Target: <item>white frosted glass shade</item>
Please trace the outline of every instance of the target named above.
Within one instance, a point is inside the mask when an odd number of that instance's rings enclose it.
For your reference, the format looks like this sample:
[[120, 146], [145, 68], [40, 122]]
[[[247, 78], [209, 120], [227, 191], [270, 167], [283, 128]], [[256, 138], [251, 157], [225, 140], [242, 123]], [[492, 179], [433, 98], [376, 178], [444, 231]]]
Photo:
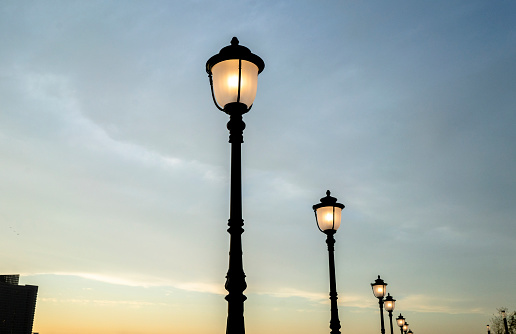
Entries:
[[[223, 109], [227, 103], [238, 102], [245, 104], [249, 108], [253, 103], [256, 96], [258, 72], [258, 67], [254, 64], [248, 61], [236, 59], [230, 59], [218, 63], [211, 69], [213, 81], [213, 92], [218, 105]], [[240, 82], [239, 80], [239, 64], [241, 64]], [[238, 95], [239, 87], [240, 85], [240, 98]]]
[[397, 318], [397, 323], [399, 327], [402, 327], [405, 323], [405, 319], [403, 318]]
[[324, 206], [316, 209], [317, 221], [319, 228], [323, 231], [330, 230], [332, 229], [336, 231], [340, 226], [342, 209], [340, 207], [328, 206]]
[[386, 289], [386, 285], [378, 284], [372, 286], [374, 296], [378, 298], [383, 298], [385, 295]]
[[385, 301], [384, 306], [385, 306], [385, 310], [389, 312], [392, 312], [394, 310], [395, 302], [396, 301], [392, 301], [388, 300], [390, 301]]

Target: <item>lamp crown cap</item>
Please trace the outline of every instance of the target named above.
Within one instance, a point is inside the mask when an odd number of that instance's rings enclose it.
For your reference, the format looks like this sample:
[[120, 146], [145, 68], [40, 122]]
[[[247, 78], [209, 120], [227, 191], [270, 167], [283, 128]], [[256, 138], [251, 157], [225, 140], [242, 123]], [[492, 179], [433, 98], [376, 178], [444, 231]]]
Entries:
[[396, 301], [390, 294], [389, 292], [387, 296], [385, 299], [387, 301], [394, 301], [392, 302]]
[[326, 192], [326, 196], [320, 199], [320, 203], [317, 204], [313, 206], [313, 209], [316, 210], [319, 208], [323, 207], [327, 207], [331, 206], [341, 208], [339, 209], [344, 209], [344, 205], [340, 203], [337, 203], [337, 199], [331, 196], [331, 193], [328, 189]]
[[214, 66], [219, 63], [226, 60], [237, 59], [244, 60], [252, 63], [258, 67], [258, 73], [262, 72], [265, 66], [263, 60], [258, 56], [252, 53], [249, 48], [239, 45], [239, 41], [237, 37], [232, 37], [230, 45], [223, 47], [219, 52], [219, 53], [213, 56], [207, 61], [206, 66], [206, 70], [208, 74], [211, 74], [211, 71]]
[[386, 285], [388, 284], [384, 282], [383, 279], [380, 278], [380, 275], [378, 275], [378, 277], [373, 284], [372, 282], [371, 285]]
[[327, 204], [331, 204], [336, 203], [337, 199], [334, 197], [330, 196], [331, 194], [330, 190], [327, 190], [326, 192], [326, 196], [320, 199], [321, 202]]

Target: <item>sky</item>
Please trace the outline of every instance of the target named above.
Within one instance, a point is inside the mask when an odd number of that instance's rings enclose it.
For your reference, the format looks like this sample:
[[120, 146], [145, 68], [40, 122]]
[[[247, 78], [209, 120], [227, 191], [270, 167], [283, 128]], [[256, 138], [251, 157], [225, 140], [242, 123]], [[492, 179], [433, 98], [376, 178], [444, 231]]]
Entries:
[[335, 247], [339, 314], [343, 333], [379, 333], [379, 308], [370, 286], [379, 274], [388, 283], [387, 291], [397, 300], [394, 315], [403, 314], [414, 333], [483, 333], [496, 308], [516, 309], [512, 292], [516, 275], [516, 130], [516, 1], [310, 1], [200, 1], [28, 1], [0, 1], [0, 274], [21, 274], [20, 283], [40, 286], [33, 330], [42, 334], [163, 334], [224, 333], [227, 313], [224, 285], [228, 262], [229, 170], [228, 117], [214, 106], [204, 63], [235, 37], [265, 62], [253, 108], [244, 118], [243, 170], [244, 266], [247, 282], [245, 316], [247, 334], [274, 333], [320, 334], [330, 332], [328, 256], [324, 235], [317, 229], [312, 208], [328, 190], [345, 205]]

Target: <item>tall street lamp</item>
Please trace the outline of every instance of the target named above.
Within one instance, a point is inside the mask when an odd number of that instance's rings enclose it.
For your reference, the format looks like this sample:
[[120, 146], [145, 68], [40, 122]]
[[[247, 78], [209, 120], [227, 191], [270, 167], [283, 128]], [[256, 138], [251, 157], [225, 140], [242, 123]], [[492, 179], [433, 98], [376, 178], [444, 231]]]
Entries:
[[400, 312], [400, 315], [396, 318], [397, 324], [400, 328], [400, 330], [401, 334], [403, 334], [403, 327], [405, 324], [405, 319]]
[[490, 334], [490, 326], [488, 323], [487, 328], [487, 334]]
[[504, 310], [501, 311], [502, 315], [505, 329], [505, 334], [509, 334], [508, 324], [507, 322], [506, 315], [506, 311]]
[[251, 108], [256, 95], [258, 74], [262, 72], [265, 66], [263, 60], [245, 47], [240, 45], [237, 38], [233, 37], [230, 45], [221, 49], [219, 53], [211, 57], [206, 64], [206, 71], [209, 77], [212, 95], [215, 104], [218, 109], [228, 114], [230, 118], [227, 127], [229, 131], [229, 142], [231, 146], [230, 204], [230, 215], [228, 223], [230, 238], [229, 263], [225, 286], [228, 294], [225, 298], [228, 303], [228, 312], [226, 334], [245, 334], [244, 317], [244, 302], [246, 298], [243, 292], [247, 286], [243, 268], [241, 235], [243, 232], [242, 205], [241, 154], [241, 145], [243, 141], [243, 131], [245, 127], [242, 115], [248, 112]]
[[376, 279], [374, 283], [370, 283], [373, 291], [374, 296], [378, 298], [379, 302], [380, 313], [381, 325], [381, 334], [385, 334], [384, 322], [383, 309], [383, 302], [384, 304], [383, 298], [385, 295], [387, 282], [386, 284], [380, 277], [380, 275], [378, 275], [378, 279]]
[[391, 334], [395, 334], [393, 332], [392, 313], [394, 309], [396, 300], [388, 293], [388, 295], [385, 299], [384, 301], [385, 309], [388, 312], [390, 320], [390, 326]]
[[312, 206], [315, 213], [316, 222], [319, 230], [327, 235], [326, 243], [327, 243], [329, 255], [330, 292], [331, 310], [331, 315], [330, 324], [331, 334], [340, 334], [340, 329], [341, 327], [338, 315], [336, 283], [335, 274], [334, 247], [335, 242], [334, 235], [340, 225], [341, 219], [341, 213], [344, 205], [336, 202], [338, 200], [330, 195], [329, 189], [326, 193], [326, 197], [320, 198], [320, 203]]

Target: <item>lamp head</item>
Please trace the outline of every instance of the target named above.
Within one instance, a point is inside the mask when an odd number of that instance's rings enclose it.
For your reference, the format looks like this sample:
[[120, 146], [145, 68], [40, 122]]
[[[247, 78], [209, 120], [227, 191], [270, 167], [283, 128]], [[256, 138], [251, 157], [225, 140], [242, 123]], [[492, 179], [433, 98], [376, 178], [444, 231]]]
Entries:
[[402, 315], [401, 312], [400, 314], [396, 319], [397, 323], [399, 327], [403, 327], [403, 326], [405, 323], [405, 319]]
[[217, 108], [230, 114], [226, 107], [231, 104], [241, 104], [245, 106], [244, 108], [236, 108], [232, 107], [230, 110], [243, 109], [239, 112], [244, 113], [250, 110], [256, 95], [258, 74], [262, 72], [265, 66], [263, 60], [258, 56], [254, 54], [246, 47], [240, 45], [237, 38], [233, 37], [230, 45], [221, 49], [219, 53], [211, 57], [206, 64], [206, 71], [209, 76], [213, 99]]
[[387, 282], [386, 284], [380, 277], [380, 275], [378, 275], [378, 277], [373, 284], [372, 282], [371, 285], [373, 292], [374, 296], [380, 299], [382, 299], [385, 295]]
[[395, 306], [395, 301], [396, 301], [388, 292], [388, 296], [385, 298], [384, 302], [384, 306], [386, 311], [391, 312], [393, 311]]
[[326, 197], [320, 198], [320, 203], [313, 205], [313, 209], [315, 213], [316, 222], [319, 228], [322, 232], [329, 233], [335, 233], [340, 226], [341, 220], [341, 214], [342, 210], [345, 206], [341, 203], [337, 203], [337, 199], [331, 196], [329, 190], [326, 191]]

